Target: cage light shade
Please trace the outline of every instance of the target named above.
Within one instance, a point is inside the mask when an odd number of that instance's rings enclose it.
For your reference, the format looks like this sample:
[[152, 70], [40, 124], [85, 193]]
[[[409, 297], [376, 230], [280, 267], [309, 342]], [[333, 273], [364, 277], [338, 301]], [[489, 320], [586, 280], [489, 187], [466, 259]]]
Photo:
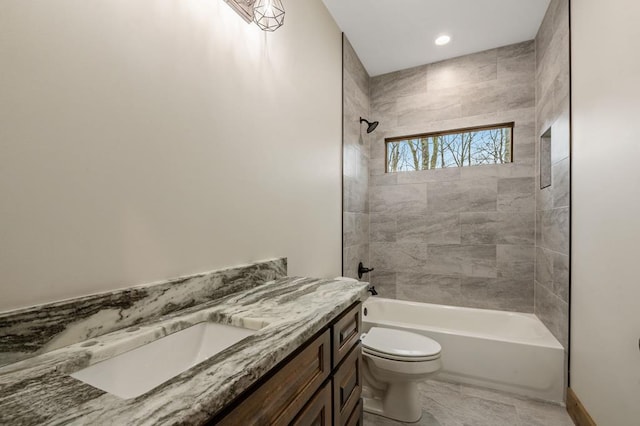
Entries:
[[254, 21], [262, 30], [272, 32], [276, 30], [282, 26], [284, 22], [285, 11], [281, 0], [256, 0], [254, 7]]

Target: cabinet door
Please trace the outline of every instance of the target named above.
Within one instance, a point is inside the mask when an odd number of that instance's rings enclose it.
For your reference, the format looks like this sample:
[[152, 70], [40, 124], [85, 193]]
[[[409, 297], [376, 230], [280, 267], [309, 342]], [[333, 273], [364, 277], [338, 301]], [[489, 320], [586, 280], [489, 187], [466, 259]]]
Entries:
[[352, 350], [345, 359], [334, 375], [333, 380], [333, 401], [334, 425], [339, 426], [345, 426], [351, 414], [360, 401], [362, 386], [361, 372], [362, 362], [361, 346], [358, 344]]
[[286, 425], [290, 423], [328, 377], [330, 373], [330, 333], [328, 329], [323, 334], [310, 343], [297, 355], [280, 368], [275, 374], [241, 402], [236, 408], [215, 424], [232, 426], [267, 425]]
[[346, 422], [346, 426], [364, 426], [363, 407], [362, 397], [354, 410]]
[[332, 328], [333, 352], [333, 369], [339, 364], [355, 345], [359, 343], [361, 332], [361, 302], [351, 308], [333, 324]]
[[329, 380], [316, 394], [303, 409], [292, 423], [292, 426], [331, 426], [332, 418], [332, 392], [331, 383]]

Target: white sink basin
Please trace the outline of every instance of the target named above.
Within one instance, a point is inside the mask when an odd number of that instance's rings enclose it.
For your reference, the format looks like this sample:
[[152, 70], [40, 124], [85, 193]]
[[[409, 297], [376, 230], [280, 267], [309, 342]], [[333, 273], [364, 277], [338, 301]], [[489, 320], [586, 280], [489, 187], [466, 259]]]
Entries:
[[206, 322], [198, 324], [102, 362], [96, 364], [72, 374], [71, 376], [102, 390], [125, 399], [137, 397], [227, 348], [248, 336], [254, 334], [256, 330]]

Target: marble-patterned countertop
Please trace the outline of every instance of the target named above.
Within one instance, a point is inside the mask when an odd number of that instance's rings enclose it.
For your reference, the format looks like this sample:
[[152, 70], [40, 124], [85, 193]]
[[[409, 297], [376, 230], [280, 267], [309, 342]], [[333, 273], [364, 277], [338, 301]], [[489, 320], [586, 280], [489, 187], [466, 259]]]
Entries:
[[[352, 304], [367, 297], [366, 283], [335, 280], [284, 277], [268, 283], [162, 317], [154, 321], [114, 332], [12, 364], [0, 368], [0, 424], [22, 425], [49, 424], [125, 424], [129, 425], [166, 424], [201, 424], [209, 419]], [[139, 397], [125, 400], [100, 390], [73, 378], [69, 374], [172, 333], [204, 321], [209, 321], [240, 326], [257, 330], [254, 334]]]

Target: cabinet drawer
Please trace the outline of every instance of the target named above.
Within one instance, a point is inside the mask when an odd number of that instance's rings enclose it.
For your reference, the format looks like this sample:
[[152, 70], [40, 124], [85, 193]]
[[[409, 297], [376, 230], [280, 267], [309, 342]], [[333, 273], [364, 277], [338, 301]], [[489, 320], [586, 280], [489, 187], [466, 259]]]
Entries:
[[356, 406], [354, 410], [349, 417], [346, 423], [346, 426], [364, 426], [363, 407], [363, 402], [362, 397]]
[[312, 342], [244, 400], [218, 423], [221, 425], [242, 425], [269, 424], [284, 425], [289, 424], [330, 374], [330, 330], [326, 331]]
[[331, 426], [332, 418], [332, 390], [331, 383], [329, 380], [316, 394], [302, 410], [291, 424], [293, 426]]
[[362, 386], [361, 370], [362, 366], [362, 360], [361, 347], [358, 343], [347, 356], [334, 375], [333, 380], [333, 403], [334, 425], [338, 426], [342, 426], [346, 425], [353, 411], [360, 401]]
[[359, 341], [361, 333], [361, 303], [358, 303], [347, 311], [344, 315], [334, 323], [332, 327], [333, 351], [333, 367], [335, 368], [349, 352]]

